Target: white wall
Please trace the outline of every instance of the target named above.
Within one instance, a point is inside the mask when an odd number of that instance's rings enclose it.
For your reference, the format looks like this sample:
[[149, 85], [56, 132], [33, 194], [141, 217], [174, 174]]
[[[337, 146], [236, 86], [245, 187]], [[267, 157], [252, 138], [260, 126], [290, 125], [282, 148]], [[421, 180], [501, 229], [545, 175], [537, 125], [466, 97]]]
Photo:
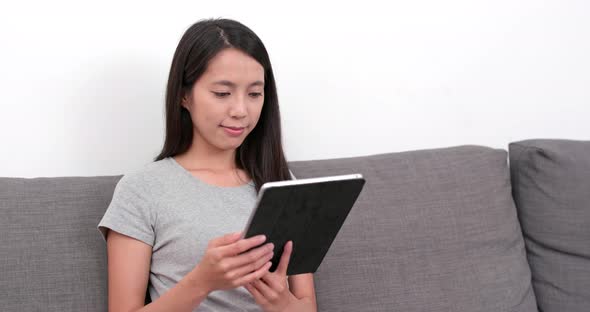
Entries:
[[163, 101], [166, 79], [174, 50], [184, 30], [194, 22], [204, 17], [223, 17], [237, 19], [253, 29], [267, 46], [275, 72], [283, 117], [285, 147], [288, 160], [331, 158], [467, 144], [476, 144], [504, 148], [512, 141], [530, 138], [590, 139], [590, 2], [561, 0], [428, 0], [364, 1], [353, 4], [317, 1], [159, 1], [156, 5], [144, 1], [14, 1], [0, 6], [0, 140], [0, 176], [22, 177], [112, 175], [124, 173], [151, 161], [158, 153], [163, 142]]

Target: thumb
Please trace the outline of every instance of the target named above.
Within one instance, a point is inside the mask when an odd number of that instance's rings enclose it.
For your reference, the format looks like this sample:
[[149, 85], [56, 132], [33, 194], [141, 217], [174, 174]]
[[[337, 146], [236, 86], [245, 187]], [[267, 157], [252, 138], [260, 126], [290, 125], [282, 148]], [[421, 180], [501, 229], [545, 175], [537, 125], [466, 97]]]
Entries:
[[288, 265], [290, 261], [290, 257], [292, 253], [293, 242], [292, 241], [288, 241], [285, 245], [284, 249], [282, 254], [276, 271], [280, 273], [281, 274], [286, 275], [288, 267]]
[[218, 247], [230, 244], [236, 242], [240, 237], [241, 232], [233, 232], [235, 233], [230, 233], [213, 239], [212, 241], [211, 239], [210, 246], [213, 247]]

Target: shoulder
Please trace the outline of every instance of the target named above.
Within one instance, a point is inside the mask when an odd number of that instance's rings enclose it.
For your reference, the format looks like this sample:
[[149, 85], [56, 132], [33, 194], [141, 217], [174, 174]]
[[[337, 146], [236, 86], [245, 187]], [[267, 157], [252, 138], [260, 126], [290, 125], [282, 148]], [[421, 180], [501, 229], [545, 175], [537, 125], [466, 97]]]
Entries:
[[117, 184], [117, 188], [129, 190], [147, 191], [157, 189], [158, 185], [165, 176], [170, 174], [169, 161], [167, 158], [162, 160], [152, 162], [144, 164], [139, 167], [129, 171], [123, 175]]

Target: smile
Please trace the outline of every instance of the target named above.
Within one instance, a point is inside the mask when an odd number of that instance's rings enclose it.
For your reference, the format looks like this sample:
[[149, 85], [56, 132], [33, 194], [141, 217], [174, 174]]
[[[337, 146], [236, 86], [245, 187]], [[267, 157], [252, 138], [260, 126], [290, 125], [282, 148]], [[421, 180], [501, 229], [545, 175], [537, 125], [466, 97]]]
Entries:
[[238, 136], [242, 134], [244, 132], [245, 128], [237, 128], [221, 126], [224, 128], [225, 133], [231, 136]]

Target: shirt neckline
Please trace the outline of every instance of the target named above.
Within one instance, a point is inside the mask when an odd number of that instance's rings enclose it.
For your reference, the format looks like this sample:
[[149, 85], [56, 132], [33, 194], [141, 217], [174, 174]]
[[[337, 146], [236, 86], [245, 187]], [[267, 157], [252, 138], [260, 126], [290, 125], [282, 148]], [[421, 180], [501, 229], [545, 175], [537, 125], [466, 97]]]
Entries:
[[236, 190], [254, 187], [254, 181], [252, 180], [248, 183], [236, 186], [220, 186], [208, 183], [195, 176], [183, 167], [172, 157], [167, 157], [168, 161], [175, 167], [191, 180], [202, 186], [214, 189], [223, 190]]

